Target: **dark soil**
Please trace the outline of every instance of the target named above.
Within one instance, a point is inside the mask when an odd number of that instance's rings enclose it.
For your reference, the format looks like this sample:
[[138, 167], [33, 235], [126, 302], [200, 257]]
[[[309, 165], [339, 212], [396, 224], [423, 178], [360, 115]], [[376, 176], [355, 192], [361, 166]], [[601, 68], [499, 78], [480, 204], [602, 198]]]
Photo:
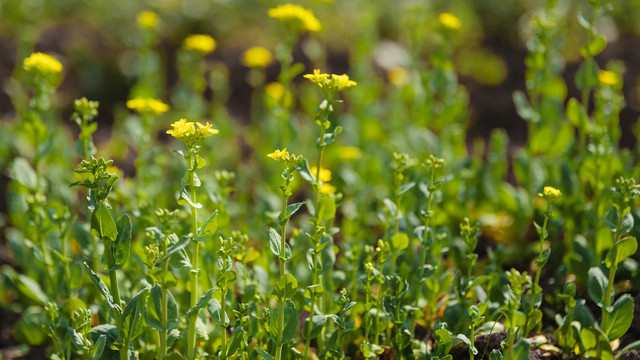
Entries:
[[640, 359], [640, 351], [634, 350], [632, 350], [624, 353], [620, 356], [620, 360], [636, 360]]

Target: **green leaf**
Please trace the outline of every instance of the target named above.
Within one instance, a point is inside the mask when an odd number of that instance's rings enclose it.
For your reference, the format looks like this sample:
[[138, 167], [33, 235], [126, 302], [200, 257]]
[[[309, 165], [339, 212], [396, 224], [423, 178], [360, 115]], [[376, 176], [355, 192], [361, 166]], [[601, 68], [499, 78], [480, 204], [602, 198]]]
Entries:
[[184, 249], [180, 249], [171, 256], [170, 260], [170, 264], [175, 267], [181, 270], [189, 272], [193, 270], [192, 265], [188, 256]]
[[279, 279], [274, 290], [274, 293], [279, 299], [292, 297], [296, 293], [298, 286], [297, 279], [291, 274], [287, 273]]
[[222, 314], [222, 308], [220, 303], [216, 298], [210, 299], [207, 303], [207, 309], [212, 318], [215, 323], [221, 326], [226, 328], [229, 324], [230, 321], [228, 316], [226, 313]]
[[244, 336], [245, 330], [240, 326], [236, 326], [233, 330], [230, 339], [226, 355], [227, 358], [230, 358], [237, 350], [240, 346], [243, 339], [243, 334]]
[[20, 318], [13, 328], [13, 336], [18, 342], [30, 345], [41, 345], [47, 338], [47, 334], [41, 325], [47, 323], [47, 313], [39, 306], [28, 306], [22, 313]]
[[[163, 261], [169, 258], [175, 253], [183, 249], [190, 243], [191, 239], [189, 236], [183, 236], [179, 241], [174, 243], [173, 245], [169, 247], [166, 254], [162, 259]], [[173, 237], [177, 238], [176, 234], [171, 234], [167, 237], [169, 238]]]
[[217, 215], [219, 210], [215, 210], [207, 219], [200, 229], [198, 236], [198, 238], [203, 238], [203, 241], [211, 239], [215, 234], [218, 228], [218, 219]]
[[25, 275], [21, 274], [17, 274], [16, 283], [17, 288], [23, 295], [32, 300], [44, 305], [48, 302], [48, 297], [41, 288], [38, 282], [31, 278]]
[[208, 301], [210, 300], [214, 290], [214, 288], [210, 288], [207, 292], [200, 296], [195, 306], [191, 307], [187, 312], [187, 316], [189, 316], [195, 312], [199, 312], [199, 310], [207, 305], [208, 305]]
[[76, 331], [73, 327], [68, 327], [66, 336], [70, 341], [74, 347], [75, 349], [82, 350], [87, 349], [87, 348], [84, 343], [84, 336]]
[[17, 182], [21, 184], [31, 190], [35, 190], [37, 186], [37, 176], [30, 164], [26, 159], [20, 157], [16, 157], [10, 167], [9, 172], [10, 176]]
[[90, 354], [90, 360], [98, 360], [102, 359], [102, 354], [103, 354], [106, 341], [106, 335], [100, 335], [98, 339], [95, 343]]
[[606, 38], [604, 36], [598, 35], [587, 44], [581, 47], [580, 54], [585, 58], [589, 58], [593, 57], [597, 55], [604, 50], [607, 44]]
[[281, 254], [281, 237], [279, 233], [274, 229], [273, 228], [269, 228], [268, 236], [268, 240], [271, 252], [275, 255], [279, 257]]
[[[297, 335], [298, 327], [298, 314], [294, 303], [290, 300], [286, 298], [284, 309], [284, 327], [282, 337], [282, 343], [285, 344], [291, 341]], [[278, 311], [274, 312], [273, 316], [277, 319], [279, 308]]]
[[580, 337], [582, 344], [587, 351], [586, 353], [587, 357], [591, 357], [596, 358], [603, 360], [613, 360], [613, 354], [608, 340], [602, 331], [598, 329], [594, 328], [582, 328], [580, 333]]
[[273, 360], [273, 357], [268, 353], [262, 349], [258, 348], [255, 349], [255, 350], [258, 354], [261, 357], [266, 360]]
[[522, 91], [515, 91], [513, 94], [513, 99], [518, 115], [523, 119], [527, 121], [537, 122], [537, 117], [534, 110], [530, 106], [526, 96]]
[[609, 251], [605, 259], [605, 264], [608, 268], [612, 268], [616, 266], [626, 259], [636, 253], [637, 247], [637, 241], [635, 237], [627, 237], [618, 241]]
[[599, 69], [598, 66], [592, 58], [590, 58], [585, 60], [583, 64], [580, 66], [576, 75], [576, 86], [579, 90], [584, 91], [589, 90], [595, 87], [599, 84], [598, 73]]
[[307, 181], [311, 183], [315, 183], [315, 177], [311, 172], [308, 162], [305, 158], [296, 168], [301, 177]]
[[610, 314], [608, 324], [604, 324], [602, 325], [608, 327], [602, 329], [610, 342], [621, 337], [627, 332], [634, 318], [634, 303], [633, 299], [628, 293], [619, 298], [613, 306], [613, 310]]
[[397, 233], [392, 236], [391, 241], [392, 248], [396, 251], [401, 251], [405, 249], [409, 246], [409, 237], [404, 233]]
[[131, 233], [132, 228], [131, 221], [128, 215], [124, 214], [118, 221], [117, 226], [117, 230], [118, 234], [114, 246], [113, 257], [114, 255], [115, 265], [108, 270], [110, 271], [116, 270], [121, 268], [125, 265], [129, 255], [130, 249], [130, 244], [132, 236]]
[[634, 221], [633, 217], [630, 213], [626, 213], [623, 217], [621, 226], [620, 235], [626, 234], [627, 233], [631, 231], [634, 225]]
[[308, 317], [305, 321], [302, 334], [302, 338], [306, 340], [307, 339], [312, 339], [317, 337], [321, 332], [326, 323], [329, 318], [336, 315], [314, 315], [312, 322], [311, 330], [309, 330], [309, 324], [310, 320]]
[[[187, 204], [194, 208], [198, 209], [203, 207], [200, 203], [193, 203], [191, 199], [190, 194], [185, 185], [180, 189], [178, 201], [176, 202], [180, 205], [185, 205]], [[195, 175], [194, 173], [194, 177], [195, 179]]]
[[336, 211], [336, 207], [335, 200], [333, 196], [320, 196], [317, 212], [317, 219], [318, 223], [320, 223], [333, 219], [335, 216]]
[[616, 231], [617, 229], [619, 218], [619, 213], [617, 208], [612, 206], [608, 211], [605, 217], [605, 223], [608, 228], [613, 231]]
[[113, 218], [105, 205], [103, 201], [99, 201], [98, 206], [93, 212], [91, 218], [91, 229], [97, 231], [97, 236], [101, 239], [108, 239], [112, 241], [116, 240], [118, 236], [118, 230], [115, 223]]
[[150, 291], [150, 293], [147, 299], [147, 305], [145, 311], [145, 320], [148, 326], [153, 329], [159, 331], [164, 331], [162, 330], [170, 331], [178, 326], [178, 317], [177, 305], [170, 291], [166, 288], [167, 312], [167, 327], [165, 330], [162, 325], [162, 289], [160, 285], [155, 285]]
[[478, 350], [473, 345], [469, 338], [463, 334], [459, 334], [455, 337], [460, 340], [465, 344], [466, 344], [473, 354], [476, 355], [478, 354]]
[[[144, 307], [146, 302], [146, 297], [148, 296], [149, 288], [147, 287], [136, 294], [128, 303], [122, 315], [122, 321], [119, 334], [119, 339], [125, 339], [128, 341], [132, 340], [142, 333], [143, 329], [144, 321], [142, 320]], [[125, 348], [130, 344], [124, 344]]]
[[587, 132], [589, 124], [589, 119], [586, 111], [581, 103], [575, 98], [570, 98], [567, 104], [566, 112], [566, 116], [570, 123], [574, 126], [582, 131]]
[[83, 262], [88, 272], [91, 279], [100, 292], [106, 299], [108, 304], [114, 311], [121, 312], [121, 308], [120, 304], [115, 304], [112, 296], [110, 293], [109, 289], [99, 276], [95, 273], [94, 273], [86, 262]]
[[[588, 272], [588, 292], [591, 298], [599, 307], [603, 308], [606, 289], [607, 288], [608, 280], [600, 268], [596, 267], [592, 267]], [[606, 296], [610, 296], [608, 293]]]
[[304, 205], [304, 202], [299, 202], [288, 205], [286, 208], [286, 213], [284, 219], [282, 219], [282, 216], [279, 217], [279, 222], [281, 222], [284, 220], [288, 220], [293, 215]]

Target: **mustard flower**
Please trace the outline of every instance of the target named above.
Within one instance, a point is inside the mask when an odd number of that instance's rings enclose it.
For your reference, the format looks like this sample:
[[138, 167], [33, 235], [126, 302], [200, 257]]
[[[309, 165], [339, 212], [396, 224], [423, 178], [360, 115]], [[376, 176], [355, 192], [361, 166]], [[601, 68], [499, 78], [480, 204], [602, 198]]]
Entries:
[[184, 39], [182, 45], [184, 49], [202, 53], [205, 54], [213, 51], [216, 47], [216, 42], [211, 36], [207, 35], [199, 34], [194, 34], [196, 35], [191, 35]]
[[[319, 177], [320, 181], [324, 182], [328, 182], [332, 180], [332, 173], [331, 171], [327, 169], [321, 168], [320, 170]], [[312, 175], [316, 175], [318, 170], [316, 166], [312, 166], [310, 170]]]
[[322, 183], [324, 184], [320, 187], [319, 192], [323, 194], [332, 194], [336, 193], [337, 190], [336, 187], [328, 183]]
[[340, 158], [341, 158], [345, 160], [353, 160], [360, 159], [362, 154], [362, 152], [359, 148], [355, 147], [345, 146], [340, 148], [339, 154]]
[[409, 78], [409, 76], [407, 70], [402, 67], [398, 66], [391, 69], [387, 72], [387, 76], [390, 82], [391, 83], [395, 85], [403, 85], [407, 83]]
[[313, 74], [307, 74], [303, 77], [308, 79], [312, 82], [316, 84], [322, 89], [326, 91], [330, 94], [340, 91], [346, 88], [355, 86], [358, 84], [354, 81], [350, 80], [348, 75], [344, 74], [343, 75], [331, 74], [320, 73], [320, 69], [314, 69]]
[[446, 27], [453, 30], [459, 29], [461, 26], [461, 22], [459, 18], [454, 15], [450, 13], [441, 13], [438, 17], [439, 22]]
[[263, 47], [256, 46], [249, 49], [244, 52], [242, 59], [244, 65], [248, 67], [265, 67], [272, 63], [273, 59], [271, 52], [267, 49]]
[[169, 106], [163, 102], [159, 100], [151, 98], [136, 98], [127, 101], [126, 106], [130, 109], [135, 111], [145, 116], [156, 116], [163, 113], [167, 112], [169, 110]]
[[543, 192], [538, 194], [538, 196], [544, 198], [548, 201], [554, 201], [560, 198], [562, 194], [561, 194], [560, 190], [557, 189], [550, 186], [546, 186], [543, 188]]
[[23, 66], [26, 71], [30, 73], [39, 74], [43, 75], [58, 74], [63, 71], [63, 67], [61, 63], [50, 55], [39, 52], [30, 54], [30, 56], [24, 59]]
[[265, 94], [273, 99], [276, 104], [284, 107], [288, 107], [292, 104], [293, 100], [293, 96], [290, 91], [285, 88], [281, 83], [277, 82], [270, 82], [265, 87]]
[[297, 27], [303, 31], [309, 31], [316, 32], [321, 30], [322, 26], [319, 20], [315, 16], [312, 11], [304, 8], [298, 5], [287, 3], [268, 10], [268, 15], [283, 22]]
[[173, 129], [167, 130], [166, 133], [171, 135], [176, 138], [179, 139], [189, 146], [193, 144], [201, 138], [219, 133], [219, 130], [213, 129], [211, 124], [207, 123], [204, 125], [198, 122], [190, 122], [185, 119], [181, 119], [171, 125]]
[[600, 84], [607, 86], [612, 86], [617, 84], [619, 80], [618, 75], [614, 72], [606, 70], [600, 70], [598, 73], [598, 77]]
[[320, 73], [320, 69], [314, 69], [313, 74], [307, 74], [303, 76], [303, 77], [308, 79], [314, 83], [318, 83], [321, 87], [329, 77], [329, 74], [324, 73]]
[[137, 17], [137, 21], [140, 26], [141, 27], [145, 29], [152, 30], [157, 26], [158, 21], [158, 17], [156, 13], [151, 11], [143, 11], [139, 13]]
[[273, 152], [267, 155], [270, 158], [277, 161], [282, 161], [287, 158], [289, 157], [289, 155], [286, 148], [285, 148], [281, 150], [277, 150], [277, 149]]
[[286, 168], [291, 168], [299, 164], [303, 159], [302, 155], [298, 156], [294, 154], [289, 154], [286, 148], [280, 150], [276, 150], [266, 156], [274, 160], [282, 163]]

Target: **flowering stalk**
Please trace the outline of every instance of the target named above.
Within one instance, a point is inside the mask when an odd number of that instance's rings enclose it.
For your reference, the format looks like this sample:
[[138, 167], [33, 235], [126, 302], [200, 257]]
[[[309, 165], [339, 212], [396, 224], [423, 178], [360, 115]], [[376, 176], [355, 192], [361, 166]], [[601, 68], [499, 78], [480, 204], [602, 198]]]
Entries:
[[535, 321], [531, 325], [531, 329], [529, 327], [529, 323], [533, 315], [536, 301], [537, 292], [539, 287], [539, 282], [542, 268], [547, 261], [550, 253], [550, 251], [544, 252], [544, 241], [547, 236], [547, 224], [551, 214], [551, 204], [561, 197], [561, 192], [553, 187], [547, 186], [543, 188], [543, 193], [539, 193], [538, 196], [545, 199], [547, 202], [547, 210], [545, 211], [543, 224], [541, 228], [537, 223], [534, 223], [539, 235], [539, 252], [538, 257], [535, 262], [536, 270], [535, 279], [531, 287], [531, 295], [529, 311], [527, 314], [527, 318], [525, 324], [525, 332], [524, 337], [528, 336], [529, 331], [534, 327], [535, 327]]
[[[173, 129], [168, 130], [167, 133], [183, 141], [187, 147], [188, 151], [187, 155], [177, 151], [187, 161], [188, 167], [186, 176], [189, 189], [187, 192], [184, 182], [180, 192], [179, 204], [189, 204], [191, 211], [191, 231], [193, 244], [191, 261], [194, 267], [190, 273], [190, 307], [192, 308], [196, 305], [198, 298], [198, 290], [199, 254], [200, 242], [195, 240], [198, 236], [197, 217], [197, 208], [202, 206], [197, 203], [196, 194], [196, 187], [200, 186], [200, 182], [196, 175], [196, 170], [205, 166], [206, 162], [198, 154], [199, 146], [195, 144], [204, 137], [213, 135], [219, 132], [217, 129], [213, 129], [209, 123], [205, 125], [199, 123], [189, 122], [185, 119], [181, 119], [171, 125]], [[188, 320], [187, 359], [191, 360], [195, 359], [196, 341], [196, 322], [199, 311], [193, 311]]]

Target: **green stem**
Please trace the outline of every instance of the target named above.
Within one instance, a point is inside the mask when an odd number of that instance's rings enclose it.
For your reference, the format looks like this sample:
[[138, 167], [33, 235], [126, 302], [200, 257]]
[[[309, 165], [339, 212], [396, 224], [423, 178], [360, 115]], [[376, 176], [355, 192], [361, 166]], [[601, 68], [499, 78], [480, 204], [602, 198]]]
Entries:
[[[531, 297], [530, 308], [528, 313], [526, 317], [525, 328], [524, 326], [525, 332], [524, 337], [528, 336], [529, 330], [529, 321], [532, 313], [533, 313], [535, 305], [536, 293], [540, 278], [542, 266], [536, 266], [536, 273], [534, 282], [532, 286], [531, 293]], [[544, 244], [545, 237], [546, 233], [546, 229], [549, 217], [549, 211], [550, 206], [548, 205], [544, 220], [541, 234], [539, 240], [539, 254], [537, 259], [541, 260], [543, 256]]]
[[[310, 337], [313, 323], [313, 319], [315, 312], [315, 303], [316, 299], [315, 292], [316, 288], [314, 287], [310, 292], [310, 299], [309, 324], [307, 329], [304, 354], [304, 358], [308, 359], [311, 338]], [[314, 251], [313, 264], [313, 268], [312, 285], [317, 285], [318, 280], [317, 263], [319, 254]]]
[[318, 155], [316, 172], [315, 176], [314, 191], [314, 202], [315, 218], [317, 218], [318, 212], [319, 199], [320, 187], [320, 173], [322, 166], [322, 162], [324, 149], [326, 145], [324, 144], [324, 140], [325, 130], [323, 126], [321, 126], [320, 141], [318, 147]]
[[[163, 330], [159, 333], [160, 339], [160, 347], [158, 353], [158, 360], [163, 359], [167, 352], [167, 332], [168, 314], [167, 291], [166, 287], [162, 283], [161, 290], [161, 302], [162, 312], [161, 316], [162, 326]], [[163, 265], [163, 278], [168, 271], [168, 261], [165, 261]]]
[[[116, 270], [110, 270], [109, 271], [111, 292], [115, 303], [119, 306], [121, 305], [121, 301], [118, 282]], [[109, 269], [112, 269], [115, 265], [115, 260], [112, 251], [111, 245], [109, 239], [104, 238], [103, 242], [106, 253], [107, 262]], [[114, 311], [114, 315], [117, 329], [120, 329], [121, 325], [121, 313], [117, 311]]]
[[[197, 292], [198, 288], [197, 284], [198, 280], [199, 262], [199, 252], [200, 242], [195, 241], [197, 234], [197, 212], [195, 206], [191, 206], [191, 220], [192, 224], [193, 248], [192, 259], [193, 269], [190, 273], [191, 288], [190, 301], [190, 307], [194, 307], [196, 305], [198, 296]], [[198, 312], [194, 312], [189, 319], [187, 351], [187, 359], [191, 360], [195, 359], [196, 341], [196, 323]], [[190, 165], [189, 185], [191, 194], [191, 202], [196, 205], [196, 196], [194, 176], [196, 166], [195, 153], [190, 148]]]
[[[605, 294], [603, 312], [602, 311], [601, 329], [609, 329], [609, 318], [610, 312], [606, 309], [609, 308], [614, 297], [613, 288], [615, 278], [615, 274], [617, 270], [618, 265], [614, 261], [610, 269], [608, 278], [608, 282]], [[618, 242], [621, 236], [622, 220], [625, 214], [624, 213], [619, 216], [614, 244]]]
[[[283, 342], [284, 314], [285, 297], [282, 296], [279, 303], [280, 309], [278, 315], [278, 320], [277, 324], [278, 328], [278, 340], [280, 344], [277, 347], [275, 360], [280, 360], [282, 356]], [[285, 220], [281, 226], [280, 251], [279, 265], [280, 269], [280, 276], [282, 280], [285, 274], [286, 253], [285, 251], [286, 241], [286, 229], [288, 220]], [[286, 213], [288, 197], [289, 180], [287, 178], [285, 188], [287, 189], [283, 191], [283, 211], [282, 209], [283, 219], [286, 219]]]
[[[220, 300], [221, 308], [221, 320], [224, 324], [225, 323], [226, 315], [226, 290], [224, 287], [221, 291], [221, 296]], [[226, 358], [227, 348], [227, 331], [226, 326], [222, 325], [222, 347], [221, 358], [224, 359]]]

